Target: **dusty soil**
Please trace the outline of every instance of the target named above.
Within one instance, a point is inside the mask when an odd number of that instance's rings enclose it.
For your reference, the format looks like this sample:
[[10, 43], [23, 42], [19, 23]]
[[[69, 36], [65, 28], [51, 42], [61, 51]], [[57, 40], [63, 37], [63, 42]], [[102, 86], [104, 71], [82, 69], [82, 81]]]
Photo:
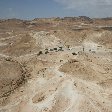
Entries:
[[0, 112], [112, 112], [112, 29], [111, 31], [112, 20], [111, 18], [95, 19], [91, 19], [87, 17], [81, 17], [77, 18], [62, 18], [36, 19], [29, 21], [14, 19], [4, 20], [0, 20]]

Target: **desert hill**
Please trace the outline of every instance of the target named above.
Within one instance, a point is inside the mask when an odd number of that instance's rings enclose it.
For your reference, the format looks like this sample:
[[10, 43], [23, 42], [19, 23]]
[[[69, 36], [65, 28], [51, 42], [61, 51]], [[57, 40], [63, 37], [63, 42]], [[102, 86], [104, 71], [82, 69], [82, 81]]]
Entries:
[[79, 17], [49, 18], [36, 18], [32, 20], [9, 19], [5, 20], [1, 19], [0, 22], [0, 112], [112, 112], [112, 18], [91, 18], [84, 16]]

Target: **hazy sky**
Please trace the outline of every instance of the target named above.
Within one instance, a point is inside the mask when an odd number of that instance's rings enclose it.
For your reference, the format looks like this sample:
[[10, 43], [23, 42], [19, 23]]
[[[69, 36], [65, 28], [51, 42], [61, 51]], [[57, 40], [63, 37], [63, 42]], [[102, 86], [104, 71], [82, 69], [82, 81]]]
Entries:
[[0, 18], [14, 18], [29, 19], [45, 17], [54, 17], [75, 16], [81, 16], [98, 17], [108, 17], [112, 16], [112, 0], [0, 0]]

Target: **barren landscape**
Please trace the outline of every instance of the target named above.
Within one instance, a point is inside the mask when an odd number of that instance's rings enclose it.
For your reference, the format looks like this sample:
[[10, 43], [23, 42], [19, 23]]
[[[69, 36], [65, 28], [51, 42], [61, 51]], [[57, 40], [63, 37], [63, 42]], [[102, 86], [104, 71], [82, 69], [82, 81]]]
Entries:
[[51, 18], [37, 18], [33, 20], [29, 20], [9, 19], [6, 20], [2, 19], [0, 21], [0, 112], [112, 112], [112, 18], [105, 18], [99, 19], [82, 16], [80, 17]]

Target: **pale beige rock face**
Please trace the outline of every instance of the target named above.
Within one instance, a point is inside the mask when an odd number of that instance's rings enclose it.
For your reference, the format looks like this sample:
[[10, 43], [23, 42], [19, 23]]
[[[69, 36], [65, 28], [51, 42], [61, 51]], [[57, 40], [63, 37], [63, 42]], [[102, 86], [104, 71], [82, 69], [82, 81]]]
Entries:
[[[65, 19], [63, 20], [55, 18], [53, 19], [43, 19], [28, 21], [15, 20], [11, 20], [1, 21], [0, 26], [0, 112], [112, 112], [112, 33], [111, 28], [107, 26], [112, 22], [111, 20], [106, 20], [107, 27], [103, 25], [103, 20], [94, 19], [92, 24], [87, 20], [83, 21], [79, 20], [71, 20]], [[17, 24], [19, 21], [19, 25]]]

